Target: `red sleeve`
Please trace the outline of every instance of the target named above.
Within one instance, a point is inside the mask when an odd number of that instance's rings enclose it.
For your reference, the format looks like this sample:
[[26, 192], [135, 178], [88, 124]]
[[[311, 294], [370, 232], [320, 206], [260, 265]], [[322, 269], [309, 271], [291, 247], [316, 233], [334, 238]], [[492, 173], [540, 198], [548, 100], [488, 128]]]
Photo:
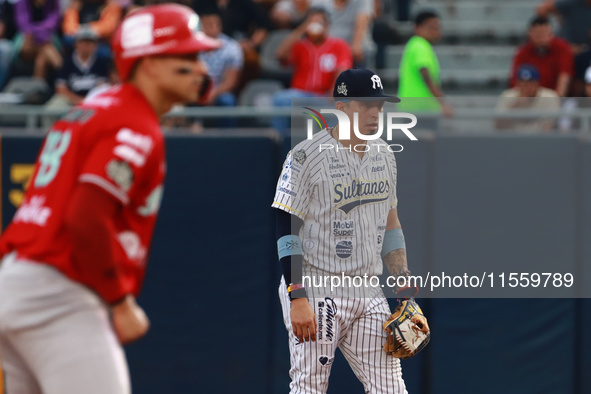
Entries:
[[566, 73], [572, 77], [574, 73], [574, 57], [570, 46], [567, 41], [556, 39], [560, 43], [559, 46], [560, 50], [559, 54], [560, 68], [560, 73]]
[[79, 178], [80, 182], [93, 184], [101, 188], [125, 204], [129, 203], [129, 194], [145, 173], [150, 154], [154, 146], [154, 142], [151, 136], [137, 132], [127, 128], [123, 128], [101, 139], [96, 145], [82, 167]]
[[113, 226], [113, 218], [120, 208], [120, 203], [113, 196], [96, 186], [82, 183], [76, 186], [71, 197], [65, 219], [66, 227], [72, 240], [72, 259], [82, 283], [94, 290], [108, 303], [116, 303], [132, 290], [127, 288], [121, 278], [118, 265], [114, 258], [112, 240]]
[[337, 63], [337, 68], [341, 70], [345, 70], [353, 68], [353, 59], [352, 52], [348, 44], [343, 40], [339, 40], [338, 50], [337, 54], [338, 58]]

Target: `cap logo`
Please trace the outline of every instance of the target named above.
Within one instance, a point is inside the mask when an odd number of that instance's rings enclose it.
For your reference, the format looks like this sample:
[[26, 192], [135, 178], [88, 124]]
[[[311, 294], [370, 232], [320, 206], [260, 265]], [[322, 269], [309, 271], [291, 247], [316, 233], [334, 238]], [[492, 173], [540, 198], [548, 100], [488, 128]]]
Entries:
[[344, 82], [342, 82], [337, 88], [337, 93], [342, 95], [347, 96], [347, 88]]
[[166, 27], [165, 27], [154, 30], [154, 37], [160, 37], [173, 35], [176, 31], [177, 29], [173, 26], [168, 26]]
[[371, 80], [373, 84], [373, 89], [375, 89], [378, 87], [383, 89], [383, 86], [381, 80], [379, 76], [374, 74], [371, 78]]
[[124, 49], [130, 49], [150, 45], [153, 43], [154, 38], [153, 33], [154, 17], [150, 14], [140, 14], [135, 16], [130, 17], [123, 22], [121, 37], [121, 44]]

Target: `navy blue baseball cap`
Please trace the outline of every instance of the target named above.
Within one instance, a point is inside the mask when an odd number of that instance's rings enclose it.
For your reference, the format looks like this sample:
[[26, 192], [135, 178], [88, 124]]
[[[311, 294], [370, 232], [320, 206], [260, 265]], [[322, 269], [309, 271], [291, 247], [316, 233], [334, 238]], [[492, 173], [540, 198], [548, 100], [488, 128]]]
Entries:
[[352, 98], [357, 100], [361, 99], [369, 101], [380, 100], [391, 102], [400, 102], [400, 98], [384, 94], [383, 86], [380, 77], [371, 70], [362, 68], [354, 68], [342, 72], [338, 77], [335, 83], [333, 94], [335, 101], [346, 101]]
[[521, 81], [539, 81], [540, 77], [539, 71], [537, 67], [533, 65], [527, 64], [523, 64], [525, 65], [520, 66], [517, 72], [517, 79]]

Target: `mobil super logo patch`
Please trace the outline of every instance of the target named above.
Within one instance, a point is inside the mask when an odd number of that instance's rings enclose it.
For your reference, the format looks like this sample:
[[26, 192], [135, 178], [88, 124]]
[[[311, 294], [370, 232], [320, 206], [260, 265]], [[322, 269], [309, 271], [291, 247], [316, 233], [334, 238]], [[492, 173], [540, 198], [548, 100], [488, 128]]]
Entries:
[[351, 256], [353, 251], [353, 245], [352, 241], [341, 241], [336, 244], [336, 249], [335, 251], [338, 257], [343, 258], [347, 258]]

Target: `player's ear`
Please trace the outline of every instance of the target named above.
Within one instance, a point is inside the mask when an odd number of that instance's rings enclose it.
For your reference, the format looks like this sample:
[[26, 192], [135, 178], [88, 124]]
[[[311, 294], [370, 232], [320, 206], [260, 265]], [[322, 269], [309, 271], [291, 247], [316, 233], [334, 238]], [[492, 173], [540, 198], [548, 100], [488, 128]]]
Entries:
[[159, 63], [157, 58], [152, 56], [150, 56], [140, 59], [138, 66], [138, 71], [140, 70], [150, 77], [154, 77], [158, 75], [158, 67]]

